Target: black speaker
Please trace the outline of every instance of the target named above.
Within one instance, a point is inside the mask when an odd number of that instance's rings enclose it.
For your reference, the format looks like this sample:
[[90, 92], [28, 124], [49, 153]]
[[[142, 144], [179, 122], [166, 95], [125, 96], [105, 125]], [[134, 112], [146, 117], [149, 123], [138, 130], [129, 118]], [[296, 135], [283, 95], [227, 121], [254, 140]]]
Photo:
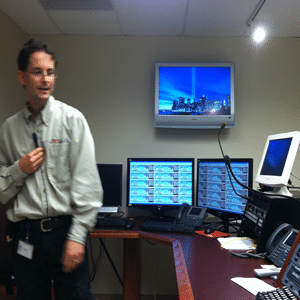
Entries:
[[106, 212], [105, 207], [118, 207], [122, 205], [122, 188], [123, 164], [97, 164], [99, 174], [102, 184], [104, 192], [103, 203], [103, 207], [99, 210]]
[[257, 241], [256, 253], [261, 253], [265, 252], [265, 247], [268, 239], [274, 230], [283, 223], [290, 223], [297, 231], [300, 227], [300, 220], [299, 216], [300, 212], [300, 201], [297, 199], [273, 196], [270, 194], [254, 193], [251, 200], [248, 200], [241, 225], [238, 234], [239, 237], [249, 237]]

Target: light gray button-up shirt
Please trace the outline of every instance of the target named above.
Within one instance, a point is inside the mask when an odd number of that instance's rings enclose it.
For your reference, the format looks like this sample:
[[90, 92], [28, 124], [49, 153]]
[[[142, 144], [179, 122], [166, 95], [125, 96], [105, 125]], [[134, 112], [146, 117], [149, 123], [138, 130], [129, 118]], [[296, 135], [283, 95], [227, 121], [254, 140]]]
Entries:
[[[72, 215], [72, 224], [69, 232], [68, 239], [85, 244], [87, 232], [93, 228], [98, 210], [102, 203], [103, 191], [96, 166], [94, 142], [88, 125], [83, 115], [76, 109], [56, 100], [52, 95], [36, 120], [27, 108], [7, 119], [0, 129], [0, 201], [4, 204], [11, 200], [7, 213], [8, 219], [15, 222], [28, 218], [35, 219], [64, 215]], [[33, 132], [37, 133], [39, 146], [45, 148], [45, 160], [39, 169], [30, 175], [23, 173], [19, 166], [19, 159], [36, 147], [32, 136]]]

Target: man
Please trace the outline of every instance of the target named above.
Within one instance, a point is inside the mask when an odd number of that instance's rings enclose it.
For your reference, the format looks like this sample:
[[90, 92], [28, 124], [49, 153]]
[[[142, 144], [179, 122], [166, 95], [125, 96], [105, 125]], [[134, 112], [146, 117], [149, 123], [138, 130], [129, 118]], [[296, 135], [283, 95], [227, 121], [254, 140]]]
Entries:
[[12, 242], [16, 260], [16, 274], [18, 299], [51, 299], [50, 286], [52, 281], [56, 299], [92, 299], [89, 277], [86, 244], [87, 233], [94, 226], [97, 213], [102, 201], [103, 193], [96, 167], [93, 139], [85, 118], [79, 111], [55, 99], [51, 95], [54, 89], [56, 65], [55, 55], [49, 46], [39, 41], [30, 40], [23, 47], [18, 56], [18, 79], [25, 90], [28, 98], [27, 106], [21, 111], [7, 120], [0, 129], [0, 199], [3, 204], [9, 202], [10, 206], [7, 211], [7, 217], [11, 222]]

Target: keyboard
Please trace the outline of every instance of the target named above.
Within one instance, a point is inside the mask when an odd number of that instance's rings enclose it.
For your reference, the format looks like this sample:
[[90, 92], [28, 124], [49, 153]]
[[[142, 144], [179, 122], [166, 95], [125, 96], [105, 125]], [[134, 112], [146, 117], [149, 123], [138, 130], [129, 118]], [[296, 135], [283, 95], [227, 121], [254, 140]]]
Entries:
[[267, 292], [259, 292], [256, 296], [256, 300], [273, 300], [271, 299], [278, 300], [297, 300], [297, 299], [294, 295], [288, 288], [284, 286], [282, 289], [278, 288], [276, 290]]
[[179, 233], [194, 233], [195, 227], [194, 225], [185, 224], [173, 223], [174, 222], [158, 221], [157, 221], [150, 220], [146, 221], [142, 224], [141, 229], [147, 231], [161, 231]]
[[127, 218], [115, 218], [101, 217], [97, 217], [97, 219], [95, 227], [116, 227], [125, 228], [129, 229], [133, 227], [134, 224]]

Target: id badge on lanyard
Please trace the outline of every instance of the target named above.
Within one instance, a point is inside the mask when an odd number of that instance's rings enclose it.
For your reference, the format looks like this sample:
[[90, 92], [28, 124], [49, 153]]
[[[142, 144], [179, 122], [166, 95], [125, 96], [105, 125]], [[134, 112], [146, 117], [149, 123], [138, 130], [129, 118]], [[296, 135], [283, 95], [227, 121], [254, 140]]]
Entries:
[[33, 256], [34, 246], [34, 245], [28, 242], [29, 238], [29, 230], [31, 226], [30, 227], [30, 223], [26, 223], [25, 225], [26, 231], [26, 236], [25, 241], [23, 240], [19, 240], [18, 243], [17, 254], [18, 254], [31, 260]]

